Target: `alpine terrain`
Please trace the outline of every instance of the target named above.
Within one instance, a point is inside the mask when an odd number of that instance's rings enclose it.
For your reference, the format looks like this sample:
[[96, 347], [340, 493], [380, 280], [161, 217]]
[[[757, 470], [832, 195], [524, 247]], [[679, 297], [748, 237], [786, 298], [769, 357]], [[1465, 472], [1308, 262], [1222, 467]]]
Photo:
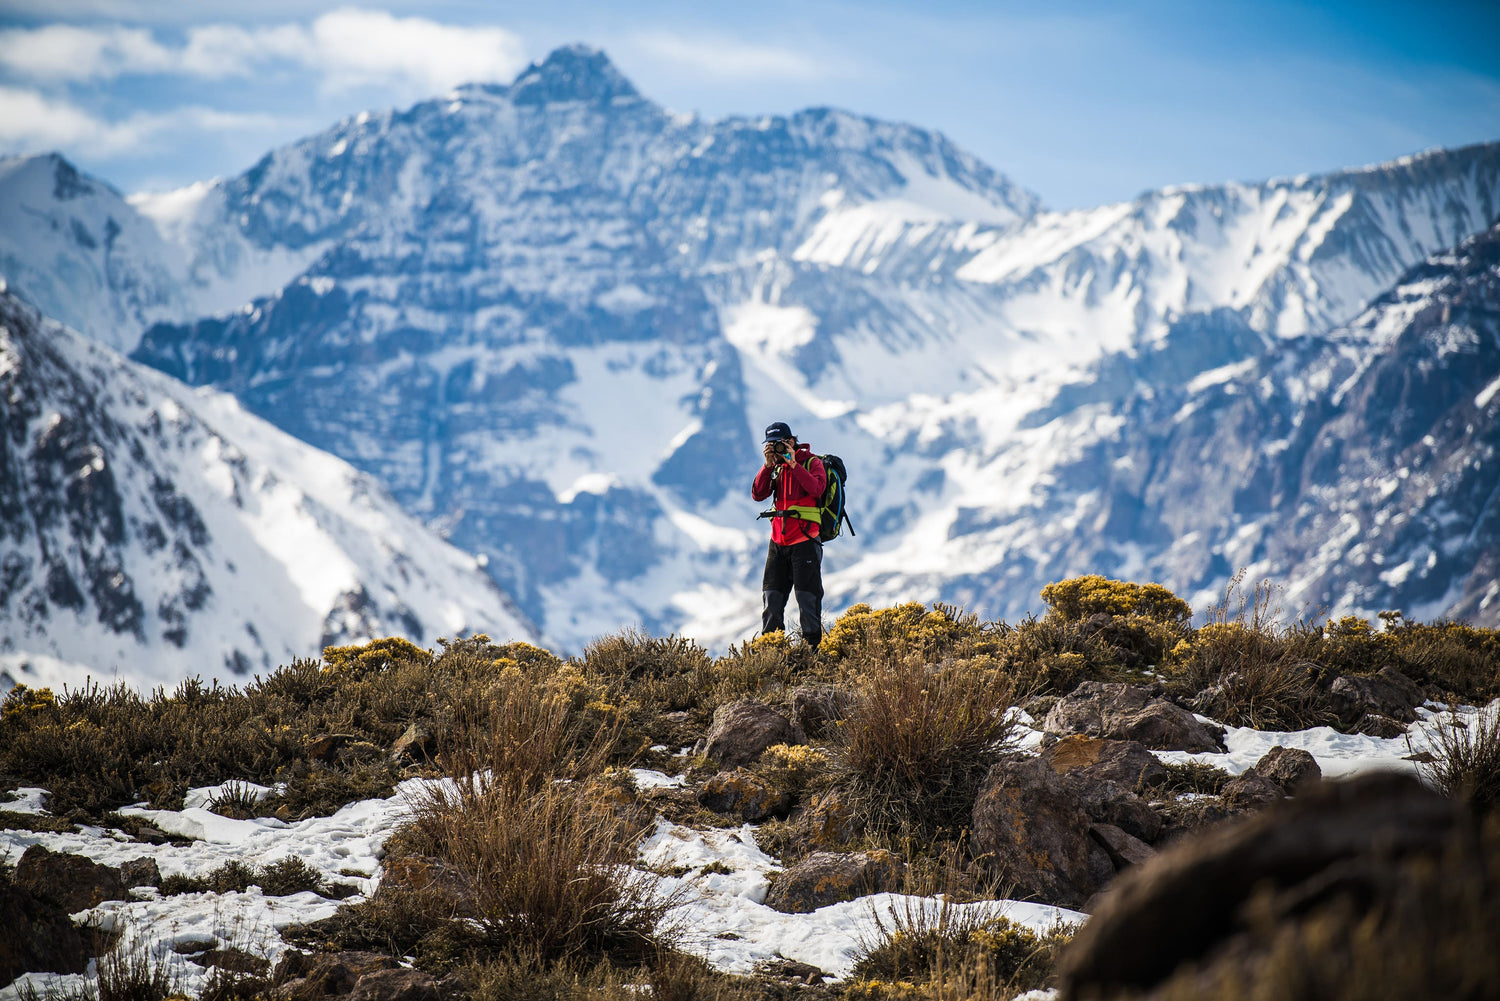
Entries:
[[[25, 158], [0, 170], [0, 264], [20, 295], [174, 378], [232, 393], [247, 410], [380, 480], [404, 509], [459, 547], [484, 555], [487, 571], [549, 640], [566, 650], [632, 622], [722, 645], [754, 630], [765, 528], [748, 496], [762, 425], [782, 419], [815, 448], [846, 459], [855, 536], [829, 545], [826, 566], [830, 613], [853, 601], [957, 600], [988, 618], [1024, 616], [1044, 583], [1086, 572], [1160, 581], [1202, 608], [1239, 567], [1287, 585], [1296, 606], [1369, 615], [1386, 608], [1500, 623], [1495, 591], [1496, 221], [1500, 214], [1500, 142], [1310, 177], [1165, 189], [1088, 211], [1047, 212], [1036, 197], [934, 132], [827, 109], [718, 121], [670, 112], [642, 96], [598, 51], [569, 46], [526, 70], [510, 86], [470, 85], [403, 111], [363, 114], [269, 155], [240, 176], [125, 201], [55, 157]], [[144, 376], [106, 364], [92, 392]], [[89, 276], [78, 284], [46, 280], [65, 264]]]
[[421, 641], [487, 629], [504, 636], [531, 637], [531, 628], [470, 557], [438, 539], [408, 515], [368, 476], [247, 414], [226, 394], [187, 388], [41, 316], [10, 293], [0, 293], [0, 608], [0, 662], [12, 683], [78, 685], [86, 672], [116, 676], [146, 689], [194, 674], [247, 675], [317, 653], [325, 645], [396, 633]]

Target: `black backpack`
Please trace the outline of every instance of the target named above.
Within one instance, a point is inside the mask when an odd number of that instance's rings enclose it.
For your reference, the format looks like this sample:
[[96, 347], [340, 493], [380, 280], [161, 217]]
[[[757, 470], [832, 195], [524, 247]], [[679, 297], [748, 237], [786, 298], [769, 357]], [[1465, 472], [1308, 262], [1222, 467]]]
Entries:
[[826, 476], [825, 488], [817, 508], [797, 508], [762, 512], [759, 518], [793, 517], [811, 521], [815, 513], [820, 525], [819, 540], [823, 542], [831, 541], [840, 535], [842, 526], [847, 525], [851, 536], [857, 535], [847, 514], [845, 503], [846, 468], [842, 459], [836, 455], [826, 454], [817, 456], [823, 464]]

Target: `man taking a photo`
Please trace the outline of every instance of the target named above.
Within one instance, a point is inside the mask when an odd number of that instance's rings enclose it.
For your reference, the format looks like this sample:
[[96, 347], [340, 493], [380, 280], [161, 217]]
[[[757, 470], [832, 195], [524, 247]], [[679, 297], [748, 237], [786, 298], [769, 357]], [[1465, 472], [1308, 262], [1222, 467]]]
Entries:
[[799, 443], [785, 422], [775, 422], [766, 427], [763, 450], [764, 463], [752, 483], [752, 498], [758, 502], [773, 497], [772, 533], [763, 578], [763, 634], [784, 630], [784, 611], [789, 594], [795, 589], [802, 639], [815, 648], [822, 639], [821, 606], [822, 599], [820, 521], [817, 513], [826, 483], [826, 473], [822, 462], [807, 445]]

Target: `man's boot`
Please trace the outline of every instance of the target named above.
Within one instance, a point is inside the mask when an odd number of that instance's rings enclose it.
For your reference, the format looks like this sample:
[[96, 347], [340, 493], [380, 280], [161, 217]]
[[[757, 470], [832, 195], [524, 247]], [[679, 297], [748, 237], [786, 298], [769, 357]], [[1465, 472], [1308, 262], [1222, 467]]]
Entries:
[[799, 621], [801, 633], [804, 642], [815, 648], [820, 644], [822, 633], [821, 610], [821, 594], [796, 590], [796, 597], [799, 610]]

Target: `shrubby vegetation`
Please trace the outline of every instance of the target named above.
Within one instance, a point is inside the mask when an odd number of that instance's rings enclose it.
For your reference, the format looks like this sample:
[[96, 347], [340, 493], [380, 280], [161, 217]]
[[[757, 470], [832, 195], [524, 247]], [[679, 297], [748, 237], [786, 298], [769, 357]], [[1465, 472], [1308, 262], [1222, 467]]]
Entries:
[[[1272, 613], [1270, 590], [1233, 587], [1205, 625], [1193, 627], [1189, 607], [1165, 588], [1090, 576], [1053, 583], [1042, 591], [1047, 613], [1008, 625], [943, 605], [854, 606], [830, 625], [818, 652], [778, 634], [744, 642], [715, 658], [690, 640], [627, 631], [600, 639], [569, 660], [533, 646], [473, 636], [425, 650], [399, 638], [331, 649], [235, 689], [188, 680], [169, 693], [96, 686], [60, 693], [17, 685], [0, 705], [0, 774], [7, 783], [49, 788], [54, 812], [79, 822], [133, 823], [109, 811], [143, 800], [158, 808], [180, 808], [187, 788], [234, 780], [277, 786], [262, 800], [232, 785], [211, 807], [227, 815], [296, 818], [330, 813], [347, 802], [389, 793], [404, 775], [453, 776], [457, 782], [430, 795], [387, 847], [386, 877], [373, 897], [297, 934], [311, 948], [372, 949], [414, 959], [477, 998], [637, 997], [646, 984], [657, 998], [738, 997], [759, 990], [676, 952], [664, 918], [672, 908], [630, 873], [637, 839], [658, 812], [696, 823], [739, 824], [680, 797], [645, 798], [633, 785], [627, 767], [670, 767], [700, 781], [719, 769], [699, 751], [717, 708], [748, 696], [806, 722], [811, 743], [774, 745], [747, 767], [791, 804], [759, 829], [758, 842], [790, 863], [815, 848], [887, 850], [906, 862], [907, 889], [961, 900], [1000, 895], [1004, 877], [969, 851], [966, 830], [978, 783], [1011, 743], [1016, 707], [1039, 711], [1086, 680], [1145, 683], [1224, 723], [1288, 730], [1340, 722], [1329, 691], [1335, 678], [1395, 667], [1444, 700], [1481, 704], [1500, 694], [1500, 633], [1452, 623], [1419, 624], [1390, 612], [1378, 628], [1363, 620], [1283, 623]], [[1041, 937], [1005, 923], [911, 913], [887, 920], [847, 991], [866, 998], [1007, 996], [1045, 983], [1065, 930]], [[1436, 784], [1488, 810], [1500, 785], [1500, 723], [1490, 718], [1475, 730], [1439, 734]], [[1229, 778], [1205, 765], [1187, 765], [1144, 794], [1164, 798], [1163, 817], [1196, 819]], [[256, 884], [271, 894], [292, 887], [340, 895], [288, 863], [163, 886], [164, 891]]]

